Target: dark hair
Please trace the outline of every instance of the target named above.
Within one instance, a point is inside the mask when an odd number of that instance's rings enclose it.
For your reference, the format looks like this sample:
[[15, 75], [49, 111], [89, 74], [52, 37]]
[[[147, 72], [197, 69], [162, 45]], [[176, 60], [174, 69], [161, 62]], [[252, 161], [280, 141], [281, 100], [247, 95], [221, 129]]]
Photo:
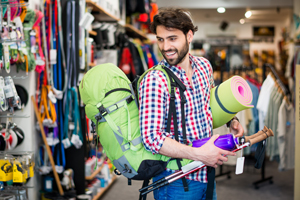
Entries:
[[183, 9], [175, 8], [161, 8], [163, 9], [159, 9], [159, 13], [158, 14], [154, 16], [153, 21], [150, 26], [150, 30], [154, 33], [156, 34], [156, 30], [157, 26], [162, 25], [166, 27], [167, 28], [175, 28], [180, 30], [185, 34], [187, 34], [189, 30], [192, 30], [193, 34], [198, 30], [198, 27], [194, 25], [190, 16], [189, 12]]

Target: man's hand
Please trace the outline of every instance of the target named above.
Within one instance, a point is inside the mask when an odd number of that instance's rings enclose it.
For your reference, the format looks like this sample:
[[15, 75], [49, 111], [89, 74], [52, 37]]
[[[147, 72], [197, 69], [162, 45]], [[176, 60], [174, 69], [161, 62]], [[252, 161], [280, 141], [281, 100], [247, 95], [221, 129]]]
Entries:
[[217, 168], [218, 165], [221, 165], [228, 160], [227, 155], [233, 156], [237, 155], [234, 153], [229, 151], [223, 150], [219, 148], [214, 145], [214, 141], [220, 136], [218, 135], [213, 135], [209, 141], [208, 141], [202, 146], [198, 148], [192, 148], [194, 149], [193, 156], [196, 156], [192, 159], [195, 160], [200, 161], [204, 163], [205, 165]]
[[230, 133], [234, 134], [236, 138], [237, 137], [242, 137], [244, 132], [244, 130], [242, 126], [239, 122], [238, 120], [234, 119], [233, 120], [230, 125]]

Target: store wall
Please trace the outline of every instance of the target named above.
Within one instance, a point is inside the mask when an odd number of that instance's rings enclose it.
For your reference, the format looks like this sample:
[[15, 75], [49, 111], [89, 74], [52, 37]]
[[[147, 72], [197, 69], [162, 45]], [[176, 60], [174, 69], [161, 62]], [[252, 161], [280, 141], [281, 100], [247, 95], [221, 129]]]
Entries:
[[[13, 122], [16, 123], [19, 128], [23, 130], [24, 134], [24, 139], [22, 143], [10, 152], [34, 152], [36, 157], [38, 150], [38, 136], [36, 132], [35, 125], [35, 115], [33, 105], [31, 99], [31, 95], [35, 95], [35, 81], [36, 79], [34, 71], [30, 72], [28, 76], [26, 76], [25, 72], [21, 70], [17, 73], [15, 67], [12, 67], [10, 74], [2, 74], [2, 76], [12, 76], [14, 83], [20, 85], [24, 87], [28, 93], [29, 98], [26, 106], [21, 110], [15, 112], [16, 117], [13, 118]], [[40, 188], [40, 185], [37, 180], [38, 176], [37, 171], [35, 171], [35, 176], [29, 180], [29, 181], [25, 186], [29, 187], [28, 192], [28, 199], [33, 200], [38, 199], [38, 192]], [[20, 79], [19, 77], [28, 77], [24, 79]]]
[[[225, 31], [219, 29], [220, 23], [208, 23], [198, 22], [197, 19], [194, 19], [194, 23], [198, 26], [198, 30], [194, 36], [194, 40], [200, 39], [198, 40], [209, 38], [218, 37], [231, 38], [229, 37], [240, 39], [253, 39], [253, 35], [252, 26], [275, 26], [275, 35], [272, 42], [251, 42], [249, 48], [251, 57], [256, 49], [260, 54], [262, 50], [275, 50], [276, 59], [278, 56], [279, 51], [278, 47], [278, 43], [282, 38], [281, 34], [282, 28], [287, 27], [288, 29], [290, 22], [291, 18], [287, 18], [281, 22], [275, 23], [262, 23], [264, 22], [252, 24], [248, 23], [244, 24], [236, 23], [229, 23]], [[278, 69], [281, 67], [277, 64], [275, 67]]]

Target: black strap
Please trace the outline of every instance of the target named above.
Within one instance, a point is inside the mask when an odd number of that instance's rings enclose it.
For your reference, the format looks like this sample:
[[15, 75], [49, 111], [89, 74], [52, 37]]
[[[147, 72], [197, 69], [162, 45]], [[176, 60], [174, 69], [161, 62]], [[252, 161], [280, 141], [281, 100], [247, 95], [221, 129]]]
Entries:
[[[143, 188], [144, 188], [149, 185], [149, 179], [147, 179], [143, 181], [142, 189]], [[139, 198], [139, 200], [146, 200], [147, 194], [143, 195], [141, 194], [143, 193], [140, 193]]]
[[212, 200], [213, 198], [214, 183], [215, 177], [215, 168], [211, 167], [207, 167], [207, 181], [208, 179], [206, 194], [206, 200]]
[[106, 97], [110, 94], [117, 91], [126, 91], [130, 93], [132, 92], [128, 89], [124, 88], [117, 88], [112, 90], [111, 90], [105, 94], [105, 98]]
[[[187, 143], [186, 134], [185, 114], [184, 113], [184, 105], [186, 102], [185, 98], [183, 93], [186, 88], [178, 78], [171, 71], [167, 71], [170, 69], [166, 70], [169, 76], [171, 84], [171, 91], [170, 104], [168, 117], [167, 126], [167, 132], [170, 132], [170, 128], [172, 115], [173, 115], [174, 129], [175, 136], [175, 140], [179, 142], [178, 125], [176, 113], [175, 96], [175, 89], [178, 85], [179, 87], [181, 99], [181, 114], [182, 118], [183, 136], [183, 140], [185, 145]], [[188, 187], [187, 182], [185, 177], [183, 177], [182, 180], [185, 192], [186, 191], [188, 191]], [[179, 170], [182, 166], [180, 162], [182, 159], [177, 158], [176, 160]], [[173, 74], [175, 78], [170, 78], [173, 77]], [[183, 85], [183, 87], [181, 86], [179, 85]]]

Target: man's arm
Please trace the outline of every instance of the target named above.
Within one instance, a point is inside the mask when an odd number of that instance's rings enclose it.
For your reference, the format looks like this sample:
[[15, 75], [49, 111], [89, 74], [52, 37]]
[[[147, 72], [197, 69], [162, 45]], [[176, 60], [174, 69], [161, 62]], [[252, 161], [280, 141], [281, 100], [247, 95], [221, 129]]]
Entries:
[[235, 153], [229, 151], [223, 150], [219, 148], [214, 145], [214, 141], [219, 137], [219, 135], [215, 135], [211, 137], [211, 138], [207, 143], [202, 146], [198, 148], [196, 148], [182, 144], [170, 138], [165, 138], [165, 139], [161, 148], [159, 152], [160, 154], [174, 158], [184, 158], [192, 160], [199, 161], [203, 162], [205, 165], [210, 166], [216, 168], [217, 166], [222, 164], [228, 160], [227, 155], [235, 156]]

